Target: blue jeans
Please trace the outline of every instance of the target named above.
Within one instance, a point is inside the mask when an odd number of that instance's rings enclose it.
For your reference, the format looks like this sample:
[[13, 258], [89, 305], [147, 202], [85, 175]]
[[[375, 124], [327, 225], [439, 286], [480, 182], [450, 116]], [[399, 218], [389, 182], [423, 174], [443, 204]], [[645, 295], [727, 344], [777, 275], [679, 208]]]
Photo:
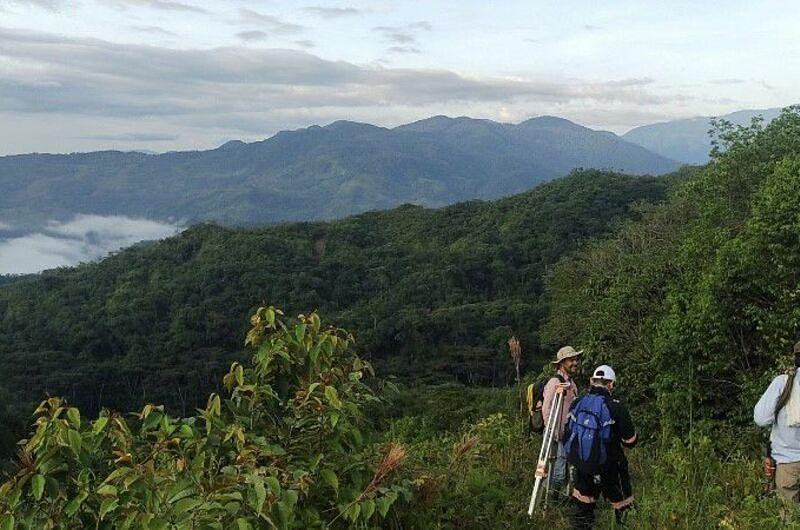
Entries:
[[551, 490], [557, 490], [562, 489], [566, 486], [567, 480], [567, 456], [563, 444], [558, 441], [554, 441], [556, 453], [556, 457], [553, 463], [551, 471]]

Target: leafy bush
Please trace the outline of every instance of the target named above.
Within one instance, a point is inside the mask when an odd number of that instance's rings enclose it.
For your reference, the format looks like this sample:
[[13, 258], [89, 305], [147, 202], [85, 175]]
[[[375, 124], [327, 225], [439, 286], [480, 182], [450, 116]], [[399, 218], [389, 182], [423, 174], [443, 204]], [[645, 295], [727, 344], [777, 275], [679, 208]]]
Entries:
[[21, 449], [18, 473], [0, 487], [1, 528], [192, 528], [310, 528], [343, 527], [356, 522], [365, 525], [386, 517], [393, 503], [408, 492], [407, 485], [389, 483], [390, 476], [405, 459], [405, 448], [393, 443], [381, 448], [365, 443], [363, 406], [378, 399], [363, 380], [373, 374], [371, 366], [352, 354], [352, 336], [337, 328], [324, 329], [318, 314], [300, 315], [295, 323], [285, 323], [278, 309], [262, 307], [253, 315], [246, 343], [256, 350], [248, 367], [234, 362], [224, 380], [227, 398], [212, 393], [204, 410], [190, 418], [172, 418], [159, 406], [147, 405], [130, 420], [117, 413], [106, 411], [90, 422], [60, 398], [48, 398], [36, 411], [36, 430]]

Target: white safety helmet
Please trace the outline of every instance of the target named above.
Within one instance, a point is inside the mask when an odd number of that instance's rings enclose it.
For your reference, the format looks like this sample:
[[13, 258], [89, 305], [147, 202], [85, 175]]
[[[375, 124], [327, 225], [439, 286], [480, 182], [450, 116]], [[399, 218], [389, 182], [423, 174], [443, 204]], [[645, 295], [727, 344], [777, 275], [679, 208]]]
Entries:
[[600, 379], [609, 381], [616, 382], [616, 375], [614, 371], [610, 366], [606, 365], [601, 365], [594, 370], [592, 377], [594, 379]]

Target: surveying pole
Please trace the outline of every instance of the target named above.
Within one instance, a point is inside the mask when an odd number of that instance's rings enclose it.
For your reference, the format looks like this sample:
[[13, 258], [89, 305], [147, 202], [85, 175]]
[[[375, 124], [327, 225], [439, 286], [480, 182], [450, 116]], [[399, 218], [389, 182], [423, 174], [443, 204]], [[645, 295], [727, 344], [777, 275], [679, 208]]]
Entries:
[[545, 429], [543, 433], [543, 442], [540, 450], [535, 475], [535, 482], [528, 510], [528, 515], [532, 516], [536, 505], [541, 495], [541, 490], [542, 480], [547, 479], [546, 488], [549, 493], [550, 480], [550, 476], [552, 469], [552, 463], [550, 459], [553, 441], [557, 432], [562, 410], [564, 392], [562, 388], [557, 388], [553, 406], [551, 407]]

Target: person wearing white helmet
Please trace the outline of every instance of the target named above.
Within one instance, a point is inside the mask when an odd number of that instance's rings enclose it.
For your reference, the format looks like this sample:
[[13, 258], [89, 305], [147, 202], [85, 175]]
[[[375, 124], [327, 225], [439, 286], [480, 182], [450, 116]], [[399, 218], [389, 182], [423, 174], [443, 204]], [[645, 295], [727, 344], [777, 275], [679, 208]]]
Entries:
[[595, 505], [601, 493], [614, 509], [618, 525], [622, 525], [625, 511], [632, 507], [634, 500], [627, 460], [623, 448], [633, 447], [637, 442], [637, 436], [631, 416], [626, 406], [612, 395], [617, 383], [617, 376], [609, 365], [601, 365], [595, 369], [590, 380], [590, 388], [587, 394], [575, 401], [570, 411], [570, 418], [565, 433], [564, 444], [570, 464], [575, 467], [575, 482], [571, 500], [572, 504], [570, 517], [573, 528], [577, 530], [587, 530], [593, 528]]

